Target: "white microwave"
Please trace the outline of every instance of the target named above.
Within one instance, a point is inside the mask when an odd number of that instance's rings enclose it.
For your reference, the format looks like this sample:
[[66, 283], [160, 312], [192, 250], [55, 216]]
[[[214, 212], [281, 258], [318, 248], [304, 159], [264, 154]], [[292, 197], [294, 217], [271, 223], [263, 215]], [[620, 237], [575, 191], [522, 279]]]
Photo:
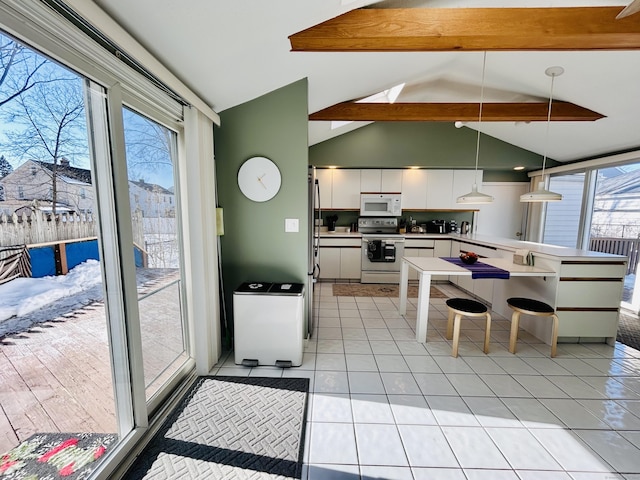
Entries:
[[361, 193], [360, 212], [360, 216], [382, 216], [397, 217], [401, 216], [401, 193]]

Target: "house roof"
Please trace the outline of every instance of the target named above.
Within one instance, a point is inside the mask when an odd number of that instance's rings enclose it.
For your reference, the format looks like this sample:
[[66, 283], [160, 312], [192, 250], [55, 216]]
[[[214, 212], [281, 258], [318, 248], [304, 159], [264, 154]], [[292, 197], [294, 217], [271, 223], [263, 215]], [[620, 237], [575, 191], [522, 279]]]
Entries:
[[151, 183], [145, 182], [144, 180], [134, 181], [130, 180], [130, 182], [138, 187], [150, 192], [155, 193], [169, 195], [173, 195], [173, 192], [159, 185]]
[[[71, 183], [76, 182], [80, 182], [84, 184], [92, 184], [92, 180], [91, 171], [89, 170], [62, 164], [58, 164], [56, 168], [56, 173], [60, 178], [65, 177], [71, 181]], [[54, 166], [54, 164], [47, 162], [34, 160], [34, 162], [52, 174]]]

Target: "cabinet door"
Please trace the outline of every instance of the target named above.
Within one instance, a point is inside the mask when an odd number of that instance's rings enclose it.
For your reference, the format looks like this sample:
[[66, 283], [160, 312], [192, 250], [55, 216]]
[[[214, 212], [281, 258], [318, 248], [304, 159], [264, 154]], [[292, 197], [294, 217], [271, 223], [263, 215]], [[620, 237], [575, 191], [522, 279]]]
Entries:
[[391, 192], [398, 193], [402, 192], [402, 188], [403, 170], [399, 169], [383, 169], [381, 172], [381, 192]]
[[[451, 240], [435, 240], [433, 255], [435, 257], [451, 257]], [[446, 275], [434, 275], [431, 280], [440, 281], [446, 281], [449, 277]]]
[[455, 205], [455, 197], [452, 201], [453, 170], [428, 170], [427, 175], [426, 207], [429, 209], [444, 209], [457, 208]]
[[381, 179], [382, 169], [362, 169], [360, 172], [361, 177], [360, 178], [361, 183], [360, 188], [360, 192], [378, 193], [383, 191], [381, 188]]
[[453, 185], [451, 198], [453, 204], [458, 206], [455, 208], [460, 208], [460, 204], [455, 203], [457, 198], [467, 193], [471, 192], [473, 185], [477, 181], [478, 190], [482, 192], [482, 186], [483, 170], [477, 170], [477, 177], [475, 170], [453, 170]]
[[332, 183], [333, 169], [317, 169], [316, 174], [318, 181], [320, 192], [320, 205], [321, 209], [328, 209], [332, 208]]
[[319, 278], [324, 279], [335, 279], [340, 278], [340, 248], [334, 247], [322, 247], [319, 252], [319, 261], [320, 271]]
[[340, 279], [361, 279], [361, 259], [362, 257], [361, 248], [347, 247], [345, 248], [341, 248], [340, 257]]
[[427, 196], [426, 192], [427, 188], [427, 170], [419, 169], [407, 169], [403, 171], [402, 184], [402, 209], [425, 209]]
[[360, 210], [360, 169], [333, 169], [332, 196], [332, 208], [337, 209], [347, 209]]

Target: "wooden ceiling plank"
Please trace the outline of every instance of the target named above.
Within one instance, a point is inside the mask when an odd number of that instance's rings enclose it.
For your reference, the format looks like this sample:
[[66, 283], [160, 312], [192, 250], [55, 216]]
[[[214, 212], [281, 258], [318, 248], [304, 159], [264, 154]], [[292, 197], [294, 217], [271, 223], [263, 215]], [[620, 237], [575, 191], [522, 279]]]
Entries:
[[290, 36], [292, 51], [436, 51], [557, 50], [617, 50], [640, 49], [640, 16], [636, 15], [616, 20], [621, 7], [566, 7], [562, 8], [458, 8], [356, 9]]
[[[309, 120], [314, 121], [412, 121], [453, 122], [457, 121], [470, 122], [478, 121], [480, 103], [372, 103], [342, 102], [309, 115]], [[520, 103], [483, 103], [482, 120], [488, 122], [505, 121], [529, 122], [534, 121], [547, 121], [548, 109], [548, 102], [524, 102]], [[568, 102], [553, 101], [551, 115], [551, 121], [594, 121], [604, 117], [598, 113]]]

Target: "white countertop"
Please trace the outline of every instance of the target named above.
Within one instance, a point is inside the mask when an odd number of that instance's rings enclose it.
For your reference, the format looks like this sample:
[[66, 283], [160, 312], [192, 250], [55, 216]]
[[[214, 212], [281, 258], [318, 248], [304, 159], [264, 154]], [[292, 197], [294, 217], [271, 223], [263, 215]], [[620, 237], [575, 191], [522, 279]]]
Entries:
[[[427, 272], [431, 274], [448, 275], [473, 275], [470, 270], [438, 257], [416, 257], [406, 256], [402, 259], [420, 272]], [[479, 262], [507, 271], [513, 276], [556, 276], [556, 272], [549, 268], [515, 264], [510, 259], [496, 258], [481, 258]]]
[[[627, 260], [627, 256], [610, 254], [533, 242], [521, 241], [505, 238], [482, 235], [441, 234], [407, 233], [402, 235], [409, 239], [449, 239], [469, 242], [484, 246], [492, 247], [514, 252], [519, 249], [529, 250], [535, 255], [545, 257], [565, 259], [598, 261]], [[320, 231], [320, 236], [324, 238], [358, 238], [363, 235], [359, 232], [345, 232], [344, 227], [336, 227], [339, 229], [335, 232]]]

